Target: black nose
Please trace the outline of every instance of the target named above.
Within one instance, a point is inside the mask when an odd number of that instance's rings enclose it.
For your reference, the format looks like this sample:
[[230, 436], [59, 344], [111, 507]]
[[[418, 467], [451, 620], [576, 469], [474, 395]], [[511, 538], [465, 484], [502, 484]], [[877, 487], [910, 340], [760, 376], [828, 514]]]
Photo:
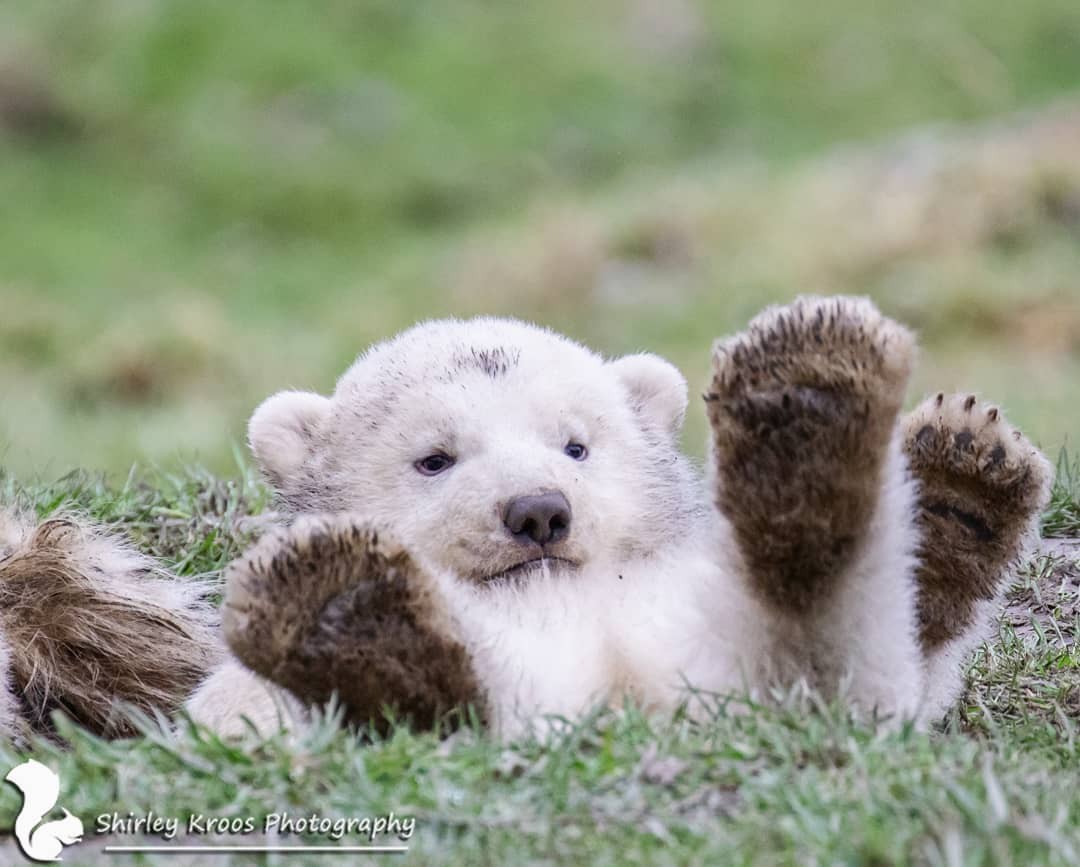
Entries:
[[504, 523], [512, 535], [520, 541], [530, 541], [543, 545], [561, 540], [569, 534], [571, 519], [571, 507], [562, 493], [550, 492], [539, 495], [520, 497], [511, 501], [507, 507], [504, 516]]

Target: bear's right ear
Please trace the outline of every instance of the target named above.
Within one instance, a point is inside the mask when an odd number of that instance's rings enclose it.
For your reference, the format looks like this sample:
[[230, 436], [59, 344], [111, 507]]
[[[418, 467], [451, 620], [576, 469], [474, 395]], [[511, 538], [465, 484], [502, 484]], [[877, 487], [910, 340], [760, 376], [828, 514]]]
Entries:
[[248, 424], [248, 436], [250, 447], [262, 470], [277, 484], [283, 483], [303, 464], [309, 453], [313, 431], [330, 412], [331, 400], [315, 393], [295, 391], [282, 391], [268, 398], [255, 410]]
[[640, 353], [619, 358], [609, 363], [610, 368], [614, 371], [626, 389], [636, 413], [653, 427], [673, 435], [677, 434], [683, 422], [687, 406], [687, 386], [685, 378], [671, 363], [651, 353]]

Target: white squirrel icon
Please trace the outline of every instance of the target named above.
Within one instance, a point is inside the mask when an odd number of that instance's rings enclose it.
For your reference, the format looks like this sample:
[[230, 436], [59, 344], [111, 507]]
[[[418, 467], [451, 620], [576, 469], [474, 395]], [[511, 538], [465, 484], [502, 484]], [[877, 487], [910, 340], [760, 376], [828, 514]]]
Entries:
[[53, 808], [59, 798], [60, 784], [58, 774], [32, 758], [10, 770], [5, 778], [23, 793], [23, 804], [14, 824], [14, 834], [24, 854], [33, 861], [61, 861], [60, 854], [65, 846], [80, 842], [84, 831], [82, 821], [64, 809], [64, 818], [37, 825]]

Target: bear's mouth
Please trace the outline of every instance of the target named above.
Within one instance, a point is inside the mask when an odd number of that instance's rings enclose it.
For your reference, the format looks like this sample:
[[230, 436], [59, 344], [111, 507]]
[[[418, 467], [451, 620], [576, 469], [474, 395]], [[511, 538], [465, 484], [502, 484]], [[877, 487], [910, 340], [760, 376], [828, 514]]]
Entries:
[[484, 575], [481, 580], [487, 584], [511, 580], [520, 580], [538, 572], [551, 572], [572, 570], [577, 568], [579, 564], [575, 561], [566, 558], [553, 556], [539, 556], [522, 561], [510, 567], [497, 572]]

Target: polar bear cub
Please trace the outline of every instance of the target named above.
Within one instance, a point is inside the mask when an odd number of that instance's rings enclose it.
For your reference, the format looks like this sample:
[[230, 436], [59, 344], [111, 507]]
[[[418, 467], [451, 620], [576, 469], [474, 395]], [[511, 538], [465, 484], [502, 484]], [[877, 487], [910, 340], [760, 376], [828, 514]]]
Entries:
[[553, 715], [572, 718], [595, 704], [633, 701], [663, 711], [687, 701], [688, 686], [709, 693], [758, 693], [798, 684], [845, 697], [864, 712], [926, 721], [944, 712], [961, 687], [962, 666], [1048, 498], [1050, 470], [1044, 458], [1000, 413], [968, 396], [935, 395], [906, 417], [899, 414], [914, 355], [914, 336], [860, 298], [804, 299], [759, 314], [745, 332], [714, 344], [712, 379], [705, 396], [711, 439], [703, 478], [680, 452], [677, 441], [687, 404], [686, 381], [672, 365], [649, 353], [609, 360], [558, 334], [522, 322], [492, 319], [424, 323], [365, 352], [340, 379], [332, 397], [283, 391], [260, 406], [249, 423], [250, 442], [258, 463], [295, 521], [267, 535], [229, 570], [223, 624], [235, 658], [207, 681], [188, 704], [194, 717], [223, 731], [276, 727], [283, 706], [299, 707], [339, 696], [352, 722], [383, 726], [388, 712], [433, 727], [469, 705], [503, 736], [512, 736]]

